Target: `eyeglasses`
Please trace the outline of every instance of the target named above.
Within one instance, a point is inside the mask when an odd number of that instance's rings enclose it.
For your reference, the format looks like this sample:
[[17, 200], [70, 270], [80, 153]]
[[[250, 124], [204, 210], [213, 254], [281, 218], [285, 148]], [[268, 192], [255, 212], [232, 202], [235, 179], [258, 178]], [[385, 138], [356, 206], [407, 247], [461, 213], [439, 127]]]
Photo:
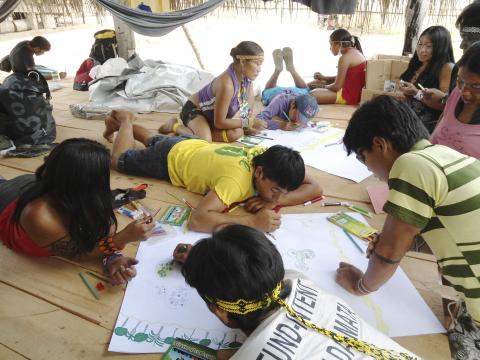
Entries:
[[462, 90], [466, 87], [467, 87], [472, 91], [476, 92], [480, 92], [480, 83], [469, 83], [465, 81], [465, 80], [458, 76], [457, 79], [457, 85], [460, 90]]

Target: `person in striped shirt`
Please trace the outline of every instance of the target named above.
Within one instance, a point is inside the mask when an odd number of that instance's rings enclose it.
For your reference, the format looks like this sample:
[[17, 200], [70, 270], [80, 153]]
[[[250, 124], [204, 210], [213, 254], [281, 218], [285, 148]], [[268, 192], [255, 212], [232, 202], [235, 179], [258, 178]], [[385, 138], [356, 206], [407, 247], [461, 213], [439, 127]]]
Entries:
[[349, 154], [353, 152], [377, 177], [389, 183], [389, 197], [384, 207], [387, 217], [382, 232], [369, 247], [369, 264], [365, 273], [350, 264], [340, 263], [336, 277], [337, 282], [348, 291], [357, 295], [365, 295], [378, 289], [392, 276], [405, 253], [411, 248], [417, 238], [422, 238], [429, 246], [436, 257], [443, 276], [458, 292], [462, 299], [449, 334], [453, 359], [480, 359], [480, 244], [477, 227], [480, 222], [480, 161], [442, 145], [433, 145], [428, 141], [429, 135], [421, 121], [407, 105], [390, 96], [380, 96], [362, 106], [354, 113], [346, 130], [343, 141]]

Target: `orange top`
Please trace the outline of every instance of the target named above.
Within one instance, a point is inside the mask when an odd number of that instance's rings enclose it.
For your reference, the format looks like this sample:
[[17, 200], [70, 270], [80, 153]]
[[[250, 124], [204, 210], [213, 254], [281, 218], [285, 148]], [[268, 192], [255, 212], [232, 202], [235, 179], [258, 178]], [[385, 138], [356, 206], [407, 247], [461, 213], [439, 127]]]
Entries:
[[365, 86], [366, 66], [367, 62], [365, 60], [364, 62], [349, 68], [346, 75], [342, 90], [342, 96], [345, 100], [348, 105], [357, 105], [360, 101], [362, 88]]

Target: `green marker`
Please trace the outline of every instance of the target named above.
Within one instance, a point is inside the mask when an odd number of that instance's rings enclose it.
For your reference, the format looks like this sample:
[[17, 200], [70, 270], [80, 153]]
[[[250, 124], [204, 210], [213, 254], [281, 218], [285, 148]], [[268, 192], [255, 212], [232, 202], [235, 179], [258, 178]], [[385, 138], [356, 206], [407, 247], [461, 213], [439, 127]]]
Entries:
[[288, 122], [292, 122], [292, 121], [288, 115], [284, 110], [283, 113], [285, 116]]
[[84, 272], [79, 272], [79, 274], [82, 279], [84, 283], [87, 287], [93, 296], [98, 300], [100, 300], [100, 298], [96, 290], [83, 273]]
[[370, 212], [366, 209], [353, 205], [349, 205], [348, 208], [363, 215], [371, 218], [372, 216]]

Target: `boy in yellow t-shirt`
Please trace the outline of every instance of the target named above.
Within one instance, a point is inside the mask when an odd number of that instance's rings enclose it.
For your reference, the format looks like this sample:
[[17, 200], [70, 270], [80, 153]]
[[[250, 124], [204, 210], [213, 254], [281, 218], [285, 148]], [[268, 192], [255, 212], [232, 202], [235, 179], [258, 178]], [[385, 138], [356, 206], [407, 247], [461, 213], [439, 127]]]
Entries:
[[[175, 136], [155, 135], [145, 128], [133, 124], [134, 114], [124, 110], [116, 110], [105, 120], [106, 126], [104, 137], [111, 142], [114, 132], [119, 131], [112, 149], [112, 167], [118, 171], [137, 176], [146, 176], [171, 181], [173, 185], [183, 187], [190, 191], [205, 195], [193, 212], [189, 225], [190, 229], [202, 232], [211, 232], [219, 226], [234, 223], [250, 226], [262, 231], [273, 231], [280, 226], [280, 215], [271, 210], [278, 206], [297, 205], [322, 194], [321, 186], [306, 172], [303, 160], [298, 152], [283, 146], [274, 146], [268, 149], [257, 147], [249, 149], [229, 144], [215, 144], [190, 136]], [[243, 202], [248, 213], [239, 215], [224, 212], [225, 207]], [[135, 140], [144, 144], [146, 149], [134, 149]]]

